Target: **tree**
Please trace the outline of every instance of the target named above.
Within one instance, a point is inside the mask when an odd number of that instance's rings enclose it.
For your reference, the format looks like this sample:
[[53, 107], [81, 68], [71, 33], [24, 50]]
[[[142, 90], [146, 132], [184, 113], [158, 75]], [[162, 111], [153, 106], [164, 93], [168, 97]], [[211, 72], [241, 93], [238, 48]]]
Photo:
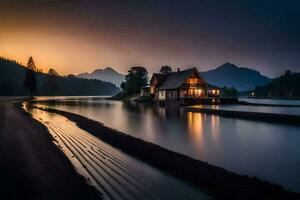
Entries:
[[55, 96], [59, 89], [58, 87], [57, 80], [57, 79], [59, 75], [56, 70], [55, 70], [51, 68], [50, 70], [49, 68], [47, 80], [46, 82], [46, 86], [45, 87], [49, 94]]
[[32, 57], [30, 56], [28, 60], [27, 65], [26, 65], [28, 69], [33, 69], [31, 70], [36, 71], [36, 66], [34, 61]]
[[36, 75], [33, 69], [31, 68], [27, 68], [25, 76], [24, 85], [24, 87], [26, 91], [29, 91], [31, 98], [33, 95], [33, 93], [37, 91]]
[[139, 66], [133, 66], [135, 67], [131, 67], [127, 74], [125, 78], [126, 80], [124, 88], [124, 93], [128, 94], [127, 95], [139, 93], [142, 87], [146, 86], [148, 81], [148, 74], [147, 70], [143, 67]]
[[225, 97], [237, 97], [237, 95], [238, 91], [233, 87], [229, 88], [228, 87], [224, 87], [223, 89], [222, 87], [222, 96]]
[[122, 82], [120, 86], [124, 93], [125, 88], [125, 84], [126, 86], [125, 82]]
[[48, 72], [48, 75], [53, 76], [59, 76], [58, 72], [54, 69], [50, 68]]
[[77, 77], [73, 74], [69, 74], [65, 77], [70, 78], [75, 78]]
[[159, 72], [164, 74], [171, 73], [172, 72], [172, 68], [169, 66], [162, 66]]

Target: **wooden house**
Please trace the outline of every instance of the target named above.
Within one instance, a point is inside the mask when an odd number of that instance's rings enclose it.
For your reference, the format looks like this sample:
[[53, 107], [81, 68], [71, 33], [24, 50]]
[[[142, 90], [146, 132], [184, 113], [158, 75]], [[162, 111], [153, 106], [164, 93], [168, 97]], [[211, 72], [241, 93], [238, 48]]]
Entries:
[[189, 104], [203, 102], [207, 101], [212, 103], [217, 102], [220, 95], [220, 89], [216, 87], [209, 85], [200, 75], [196, 68], [192, 68], [186, 70], [180, 71], [179, 68], [176, 72], [164, 73], [154, 73], [151, 79], [150, 84], [150, 92], [153, 96], [155, 101], [162, 102], [178, 102], [182, 104]]

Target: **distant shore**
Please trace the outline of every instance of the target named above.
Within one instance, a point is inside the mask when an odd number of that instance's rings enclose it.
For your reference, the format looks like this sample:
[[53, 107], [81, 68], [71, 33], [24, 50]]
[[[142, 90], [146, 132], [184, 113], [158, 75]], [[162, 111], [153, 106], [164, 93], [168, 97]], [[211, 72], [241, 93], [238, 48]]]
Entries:
[[265, 97], [261, 96], [263, 97], [249, 97], [247, 98], [254, 99], [259, 99], [274, 100], [300, 100], [300, 97]]
[[46, 127], [35, 120], [21, 108], [21, 102], [26, 99], [18, 97], [1, 97], [0, 100], [0, 159], [1, 195], [2, 199], [26, 199], [37, 200], [66, 199], [70, 200], [81, 199], [102, 199], [100, 194], [92, 187], [87, 184], [83, 177], [77, 174], [70, 162], [66, 159], [64, 155], [55, 145]]
[[300, 194], [291, 192], [284, 190], [281, 186], [264, 181], [257, 178], [253, 178], [236, 174], [215, 166], [166, 149], [159, 146], [131, 136], [126, 134], [104, 126], [103, 124], [76, 114], [49, 108], [44, 110], [52, 112], [62, 115], [72, 121], [76, 122], [79, 127], [98, 137], [103, 141], [129, 154], [180, 179], [196, 186], [210, 194], [216, 199], [241, 199], [239, 200], [248, 199], [300, 199]]
[[257, 106], [261, 106], [276, 107], [300, 107], [300, 104], [298, 105], [280, 104], [276, 104], [260, 103], [253, 103], [245, 101], [239, 101], [238, 104], [242, 105]]
[[256, 121], [260, 121], [264, 122], [275, 123], [289, 124], [291, 125], [300, 126], [300, 115], [278, 114], [269, 113], [255, 112], [242, 111], [228, 110], [217, 109], [205, 108], [191, 107], [187, 107], [186, 110], [190, 112], [196, 112], [210, 114], [231, 118], [244, 119]]

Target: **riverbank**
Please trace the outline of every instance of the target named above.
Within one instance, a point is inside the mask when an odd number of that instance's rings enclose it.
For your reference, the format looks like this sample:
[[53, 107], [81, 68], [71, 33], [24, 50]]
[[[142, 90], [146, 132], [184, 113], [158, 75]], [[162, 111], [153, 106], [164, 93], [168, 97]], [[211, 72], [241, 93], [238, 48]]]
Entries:
[[0, 183], [1, 197], [4, 199], [35, 199], [39, 200], [44, 199], [66, 199], [70, 200], [77, 199], [102, 199], [99, 193], [93, 188], [86, 184], [85, 180], [81, 176], [77, 174], [70, 162], [66, 158], [62, 152], [56, 147], [46, 127], [35, 120], [21, 108], [22, 99], [15, 101], [14, 98], [8, 98], [2, 97], [0, 103], [0, 169], [1, 185]]
[[212, 109], [196, 107], [188, 107], [187, 106], [186, 111], [191, 112], [197, 112], [216, 115], [224, 117], [232, 118], [245, 119], [249, 120], [266, 122], [275, 123], [289, 124], [291, 125], [300, 126], [300, 115], [278, 114], [269, 113], [255, 112], [240, 111], [228, 110]]
[[93, 134], [113, 146], [118, 148], [124, 152], [134, 156], [139, 159], [172, 175], [198, 187], [201, 189], [205, 189], [205, 191], [213, 196], [217, 199], [298, 199], [300, 195], [286, 191], [280, 186], [246, 176], [241, 176], [218, 167], [213, 166], [204, 162], [199, 161], [175, 152], [170, 151], [159, 146], [128, 135], [118, 131], [111, 129], [96, 121], [75, 114], [53, 109], [46, 109], [47, 111], [61, 114], [72, 121], [76, 122], [79, 127]]
[[259, 103], [253, 103], [245, 101], [239, 101], [238, 104], [241, 105], [257, 106], [261, 106], [276, 107], [300, 107], [300, 105], [296, 105], [280, 104], [275, 104]]

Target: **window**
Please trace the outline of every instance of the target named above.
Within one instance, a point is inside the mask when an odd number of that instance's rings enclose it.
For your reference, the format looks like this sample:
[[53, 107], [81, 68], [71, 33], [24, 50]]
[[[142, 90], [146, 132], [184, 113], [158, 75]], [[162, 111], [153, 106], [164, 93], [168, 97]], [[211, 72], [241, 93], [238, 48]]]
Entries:
[[216, 89], [212, 90], [212, 94], [215, 95], [219, 95], [220, 93], [220, 91], [218, 90], [214, 90]]
[[188, 96], [195, 97], [199, 97], [204, 96], [204, 91], [201, 89], [189, 89], [188, 92]]
[[198, 84], [200, 82], [199, 79], [200, 78], [188, 78], [187, 83], [190, 84]]

